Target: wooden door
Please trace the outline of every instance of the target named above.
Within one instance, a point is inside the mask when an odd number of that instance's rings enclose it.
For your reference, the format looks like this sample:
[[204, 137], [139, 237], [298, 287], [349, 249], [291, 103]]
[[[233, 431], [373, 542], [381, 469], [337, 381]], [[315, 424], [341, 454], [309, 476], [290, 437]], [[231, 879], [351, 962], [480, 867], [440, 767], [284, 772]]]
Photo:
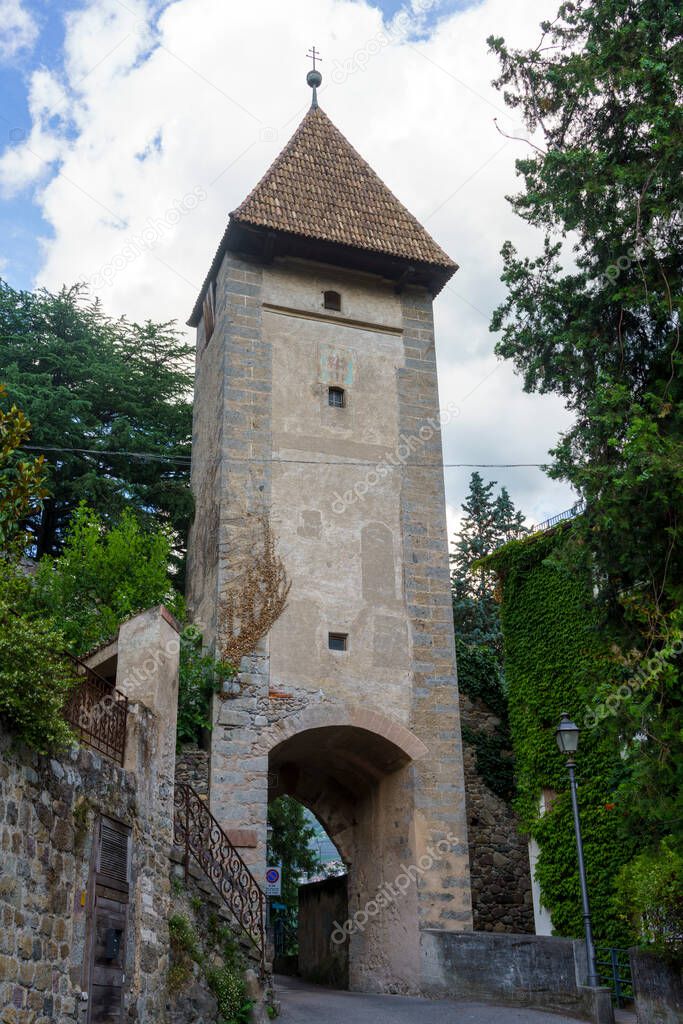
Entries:
[[127, 915], [130, 880], [130, 828], [104, 816], [99, 823], [92, 880], [92, 898], [90, 906], [89, 935], [88, 1024], [121, 1024], [123, 1017], [123, 999], [125, 976], [127, 933]]
[[93, 948], [93, 963], [89, 996], [91, 1024], [121, 1024], [123, 1009], [123, 988], [125, 977], [126, 915], [126, 905], [97, 894], [94, 909]]

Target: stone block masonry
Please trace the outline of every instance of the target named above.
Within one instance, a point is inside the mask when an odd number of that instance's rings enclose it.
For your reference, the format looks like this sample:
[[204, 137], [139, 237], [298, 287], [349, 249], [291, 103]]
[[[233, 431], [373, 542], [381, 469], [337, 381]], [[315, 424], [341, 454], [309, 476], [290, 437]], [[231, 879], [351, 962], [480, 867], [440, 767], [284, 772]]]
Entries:
[[98, 657], [116, 660], [116, 686], [129, 696], [125, 768], [82, 746], [44, 757], [20, 746], [0, 726], [0, 1023], [5, 1024], [53, 1024], [86, 1020], [92, 1004], [92, 1020], [117, 1019], [144, 1024], [165, 1022], [171, 856], [173, 837], [173, 793], [179, 645], [175, 622], [162, 606], [130, 618], [121, 628], [117, 640], [88, 658], [95, 669]]
[[[163, 1021], [168, 948], [167, 911], [170, 888], [169, 861], [172, 822], [169, 800], [158, 805], [135, 776], [85, 748], [76, 747], [61, 757], [42, 757], [22, 748], [14, 749], [10, 735], [0, 732], [0, 1020], [5, 1024], [46, 1024], [50, 1022], [83, 1021], [86, 1005], [80, 994], [87, 990], [87, 919], [97, 818], [103, 814], [131, 828], [130, 902], [128, 912], [125, 1010], [127, 1021]], [[154, 718], [143, 714], [139, 733], [141, 741], [153, 744]]]
[[417, 663], [413, 678], [411, 728], [430, 749], [430, 756], [415, 763], [415, 806], [432, 839], [441, 839], [451, 832], [459, 840], [446, 860], [422, 882], [419, 902], [421, 927], [459, 929], [472, 927], [463, 762], [452, 616], [440, 429], [438, 425], [438, 390], [431, 300], [423, 291], [407, 290], [402, 297], [404, 351], [418, 352], [418, 358], [406, 359], [404, 367], [398, 370], [399, 434], [422, 438], [421, 429], [432, 424], [430, 436], [405, 464], [401, 492], [401, 521], [406, 599], [411, 619], [413, 660]]
[[[527, 838], [519, 833], [519, 822], [510, 805], [490, 789], [478, 773], [475, 749], [465, 742], [464, 747], [464, 764], [474, 930], [516, 933], [534, 933], [534, 922]], [[471, 699], [461, 691], [460, 696], [461, 722], [472, 730], [495, 734], [501, 722], [481, 701]]]

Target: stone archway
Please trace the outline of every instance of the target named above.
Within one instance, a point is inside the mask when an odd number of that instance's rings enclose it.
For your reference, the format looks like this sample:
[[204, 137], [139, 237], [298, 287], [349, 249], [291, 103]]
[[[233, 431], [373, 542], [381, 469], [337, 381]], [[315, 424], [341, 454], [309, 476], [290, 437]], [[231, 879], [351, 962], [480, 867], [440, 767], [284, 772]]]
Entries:
[[350, 988], [411, 991], [417, 986], [417, 947], [418, 941], [417, 875], [410, 874], [420, 844], [416, 827], [411, 774], [413, 763], [428, 754], [427, 746], [405, 727], [378, 712], [339, 706], [310, 708], [276, 722], [263, 731], [257, 743], [262, 753], [268, 753], [269, 799], [287, 793], [309, 808], [321, 821], [347, 865], [350, 928], [349, 973]]
[[405, 727], [376, 712], [336, 706], [332, 709], [310, 708], [297, 715], [292, 715], [275, 723], [262, 733], [258, 744], [269, 756], [269, 799], [287, 793], [312, 810], [323, 824], [347, 864], [351, 862], [351, 850], [347, 848], [347, 832], [357, 824], [355, 807], [386, 777], [425, 755], [428, 748]]

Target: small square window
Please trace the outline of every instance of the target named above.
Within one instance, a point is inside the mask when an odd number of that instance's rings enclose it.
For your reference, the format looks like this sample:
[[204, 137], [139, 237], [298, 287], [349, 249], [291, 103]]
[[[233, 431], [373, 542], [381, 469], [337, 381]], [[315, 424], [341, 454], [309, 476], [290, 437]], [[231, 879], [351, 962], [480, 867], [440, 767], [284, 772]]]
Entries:
[[328, 648], [333, 651], [339, 652], [348, 650], [348, 634], [342, 633], [328, 633]]
[[329, 290], [323, 293], [324, 301], [324, 308], [336, 311], [341, 311], [341, 295], [337, 291]]
[[345, 408], [345, 392], [343, 388], [337, 387], [328, 387], [328, 404], [333, 407], [338, 408]]

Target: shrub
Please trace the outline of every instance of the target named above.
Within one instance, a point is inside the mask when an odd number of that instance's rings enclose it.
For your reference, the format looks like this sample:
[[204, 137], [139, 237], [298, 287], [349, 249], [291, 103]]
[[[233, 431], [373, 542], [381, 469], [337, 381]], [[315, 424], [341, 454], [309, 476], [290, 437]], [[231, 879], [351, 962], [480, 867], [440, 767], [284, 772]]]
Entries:
[[223, 681], [232, 677], [236, 674], [235, 668], [227, 662], [216, 661], [210, 654], [203, 653], [201, 632], [191, 624], [181, 632], [180, 645], [179, 683], [177, 737], [179, 743], [199, 743], [203, 729], [211, 729], [213, 723], [211, 714], [213, 695], [221, 690]]
[[630, 922], [642, 946], [668, 960], [679, 962], [683, 959], [683, 890], [680, 883], [683, 878], [683, 856], [673, 848], [671, 840], [664, 839], [656, 852], [645, 852], [636, 857], [622, 868], [616, 882], [617, 893], [615, 901], [618, 909]]
[[174, 592], [168, 576], [172, 541], [166, 529], [145, 530], [131, 512], [125, 511], [116, 524], [108, 528], [95, 512], [82, 503], [74, 515], [68, 531], [62, 554], [57, 558], [46, 556], [40, 561], [35, 579], [35, 602], [38, 609], [54, 618], [63, 629], [68, 648], [75, 654], [82, 654], [112, 637], [122, 622], [136, 613], [161, 603], [167, 603], [175, 613], [179, 613], [179, 596]]
[[63, 717], [63, 708], [70, 693], [77, 683], [77, 678], [71, 665], [60, 653], [64, 647], [64, 637], [51, 621], [46, 619], [34, 620], [25, 614], [16, 612], [8, 600], [8, 586], [0, 596], [0, 718], [18, 738], [40, 754], [68, 746], [75, 738]]

